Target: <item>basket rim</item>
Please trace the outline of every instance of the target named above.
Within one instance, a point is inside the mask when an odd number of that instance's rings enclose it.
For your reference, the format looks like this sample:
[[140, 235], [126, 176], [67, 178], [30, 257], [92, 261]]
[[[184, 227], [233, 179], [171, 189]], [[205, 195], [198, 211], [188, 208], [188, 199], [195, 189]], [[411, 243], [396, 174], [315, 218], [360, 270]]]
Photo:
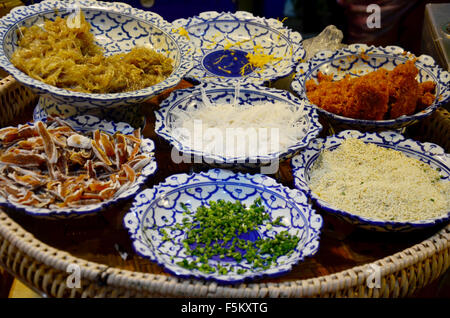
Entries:
[[[57, 249], [40, 241], [32, 234], [24, 229], [0, 208], [0, 236], [27, 256], [31, 257], [41, 264], [66, 273], [69, 265], [74, 264], [79, 265], [81, 278], [90, 280], [89, 286], [93, 284], [98, 284], [98, 279], [106, 276], [106, 287], [132, 290], [136, 292], [158, 290], [166, 284], [173, 284], [178, 287], [199, 284], [210, 287], [215, 282], [204, 282], [200, 280], [184, 279], [172, 276], [134, 271], [106, 265], [76, 257], [65, 251]], [[408, 248], [370, 263], [365, 264], [327, 275], [278, 283], [254, 282], [243, 284], [250, 288], [263, 287], [268, 284], [272, 287], [289, 287], [296, 283], [307, 286], [319, 286], [319, 293], [314, 294], [320, 296], [320, 290], [325, 290], [329, 293], [340, 291], [365, 284], [374, 267], [379, 268], [382, 278], [430, 258], [445, 249], [450, 249], [450, 223], [427, 239]], [[235, 285], [223, 285], [224, 290], [240, 289], [241, 284]], [[352, 278], [350, 282], [346, 278]], [[216, 295], [225, 297], [225, 295]]]

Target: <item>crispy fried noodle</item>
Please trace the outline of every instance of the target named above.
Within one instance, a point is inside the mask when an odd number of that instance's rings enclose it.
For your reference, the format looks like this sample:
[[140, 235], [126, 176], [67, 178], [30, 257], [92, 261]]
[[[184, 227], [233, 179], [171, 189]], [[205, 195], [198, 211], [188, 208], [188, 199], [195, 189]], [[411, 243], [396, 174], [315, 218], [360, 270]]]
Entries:
[[147, 47], [135, 47], [129, 52], [104, 57], [102, 48], [95, 43], [95, 38], [90, 32], [91, 25], [85, 19], [82, 13], [80, 28], [69, 27], [66, 19], [58, 17], [54, 21], [46, 20], [43, 27], [35, 25], [28, 28], [24, 27], [20, 29], [19, 35], [18, 48], [11, 57], [11, 61], [16, 67], [30, 76], [47, 84], [75, 91], [90, 93], [115, 93], [138, 90], [157, 84], [167, 78], [173, 70], [172, 59]]

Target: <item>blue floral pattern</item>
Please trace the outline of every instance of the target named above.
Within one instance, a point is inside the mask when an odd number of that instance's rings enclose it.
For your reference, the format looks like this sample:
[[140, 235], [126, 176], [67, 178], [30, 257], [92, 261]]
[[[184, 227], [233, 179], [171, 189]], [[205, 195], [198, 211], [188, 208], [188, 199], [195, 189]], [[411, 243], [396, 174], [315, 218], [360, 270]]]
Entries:
[[107, 121], [118, 122], [124, 122], [134, 127], [144, 129], [146, 124], [145, 116], [142, 115], [141, 110], [141, 105], [137, 104], [123, 108], [119, 107], [109, 108], [98, 108], [92, 109], [81, 107], [83, 108], [78, 108], [67, 105], [62, 105], [54, 102], [50, 99], [44, 97], [40, 97], [38, 103], [33, 111], [33, 120], [36, 121], [40, 120], [42, 121], [46, 120], [48, 116], [66, 118], [86, 115], [101, 118]]
[[[316, 253], [319, 247], [319, 236], [323, 221], [321, 217], [311, 207], [304, 192], [290, 189], [279, 184], [273, 179], [264, 175], [237, 174], [227, 170], [214, 169], [193, 175], [181, 174], [171, 176], [157, 186], [143, 191], [137, 195], [132, 207], [122, 221], [132, 240], [135, 251], [142, 256], [156, 262], [165, 268], [168, 272], [181, 277], [193, 277], [216, 281], [225, 284], [232, 284], [241, 282], [246, 280], [280, 275], [291, 270], [292, 266]], [[232, 271], [226, 274], [213, 273], [207, 274], [195, 269], [191, 270], [182, 267], [176, 264], [184, 259], [191, 261], [194, 257], [186, 255], [182, 242], [185, 236], [185, 231], [177, 229], [172, 229], [174, 225], [181, 222], [184, 217], [180, 203], [184, 203], [190, 210], [194, 211], [201, 205], [207, 205], [210, 200], [216, 201], [220, 199], [234, 202], [237, 198], [249, 207], [255, 199], [262, 198], [263, 204], [273, 219], [280, 217], [286, 225], [289, 233], [298, 236], [300, 240], [297, 247], [291, 255], [280, 257], [276, 263], [266, 270], [257, 271], [244, 261], [240, 263], [229, 261], [211, 260], [211, 265], [216, 265], [220, 262], [224, 264], [231, 265]], [[260, 237], [272, 237], [286, 228], [277, 226], [270, 229], [262, 227], [257, 232]], [[165, 229], [172, 240], [165, 240], [160, 230]], [[237, 269], [246, 269], [247, 273], [241, 274], [237, 273]]]
[[388, 232], [404, 232], [434, 226], [446, 222], [450, 219], [450, 211], [441, 217], [411, 222], [386, 221], [359, 216], [348, 212], [337, 209], [322, 200], [311, 191], [310, 192], [308, 184], [310, 179], [309, 173], [322, 151], [335, 149], [346, 139], [355, 138], [384, 147], [393, 149], [402, 152], [406, 155], [414, 158], [426, 163], [435, 169], [440, 169], [442, 182], [450, 182], [450, 155], [445, 153], [444, 149], [435, 144], [427, 142], [423, 143], [406, 138], [402, 135], [396, 132], [392, 131], [365, 133], [354, 130], [347, 130], [326, 138], [318, 138], [314, 140], [298, 155], [292, 159], [291, 163], [293, 171], [294, 181], [295, 186], [300, 189], [307, 189], [309, 195], [318, 205], [322, 209], [350, 223], [369, 230]]

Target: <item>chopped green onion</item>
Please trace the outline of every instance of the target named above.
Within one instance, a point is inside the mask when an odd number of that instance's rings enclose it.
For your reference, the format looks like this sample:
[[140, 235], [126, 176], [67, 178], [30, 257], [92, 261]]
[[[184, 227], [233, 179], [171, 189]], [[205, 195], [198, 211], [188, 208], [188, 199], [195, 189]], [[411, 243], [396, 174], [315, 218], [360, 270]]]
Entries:
[[[190, 217], [184, 217], [182, 221], [186, 236], [182, 242], [186, 255], [191, 255], [195, 257], [194, 261], [190, 262], [186, 260], [177, 263], [177, 265], [189, 269], [197, 269], [205, 273], [212, 273], [217, 272], [224, 275], [230, 270], [219, 264], [213, 266], [212, 258], [223, 259], [228, 256], [239, 263], [244, 259], [255, 269], [268, 269], [275, 263], [280, 256], [291, 254], [299, 242], [299, 238], [284, 231], [277, 233], [274, 238], [258, 239], [254, 241], [242, 239], [241, 235], [257, 230], [259, 226], [265, 225], [267, 230], [277, 226], [287, 227], [282, 222], [281, 216], [271, 221], [270, 214], [265, 211], [261, 198], [257, 198], [248, 208], [239, 201], [229, 202], [222, 200], [208, 202], [209, 207], [203, 205], [197, 208], [195, 213], [191, 212], [184, 203], [180, 204], [184, 211], [182, 216], [189, 215]], [[168, 236], [166, 230], [160, 229], [164, 241]], [[237, 274], [244, 274], [246, 270], [238, 269]], [[173, 227], [180, 230], [180, 225]]]

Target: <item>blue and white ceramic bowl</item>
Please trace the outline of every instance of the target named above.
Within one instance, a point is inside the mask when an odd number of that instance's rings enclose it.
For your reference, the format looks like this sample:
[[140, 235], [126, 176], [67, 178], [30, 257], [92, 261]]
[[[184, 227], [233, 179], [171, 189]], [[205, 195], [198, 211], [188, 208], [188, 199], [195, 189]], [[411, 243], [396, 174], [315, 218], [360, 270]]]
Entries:
[[327, 137], [326, 139], [318, 138], [314, 140], [297, 156], [292, 159], [291, 163], [293, 171], [294, 181], [295, 186], [301, 190], [307, 188], [310, 196], [317, 204], [321, 209], [334, 215], [339, 218], [365, 229], [384, 232], [405, 232], [413, 230], [426, 228], [447, 222], [450, 218], [450, 211], [440, 217], [410, 222], [391, 221], [365, 217], [341, 210], [334, 207], [321, 199], [309, 189], [310, 173], [321, 152], [325, 150], [334, 150], [341, 144], [343, 140], [351, 138], [356, 138], [368, 143], [372, 143], [382, 147], [388, 148], [403, 152], [407, 156], [417, 159], [429, 165], [435, 169], [440, 169], [441, 178], [441, 182], [450, 182], [450, 155], [446, 153], [440, 146], [432, 143], [423, 143], [410, 139], [405, 138], [404, 136], [394, 131], [372, 132], [367, 132], [363, 133], [355, 130], [346, 130], [335, 135]]
[[[140, 103], [164, 90], [176, 86], [193, 65], [190, 43], [183, 37], [176, 33], [172, 32], [172, 25], [156, 14], [151, 12], [135, 9], [126, 4], [117, 2], [103, 2], [92, 0], [47, 0], [33, 5], [14, 8], [9, 14], [0, 19], [0, 66], [9, 73], [18, 81], [50, 101], [51, 103], [79, 109], [88, 108], [92, 109], [130, 106]], [[103, 47], [106, 55], [129, 51], [135, 46], [149, 46], [174, 60], [174, 69], [171, 75], [163, 81], [152, 86], [140, 90], [120, 93], [106, 94], [95, 94], [76, 92], [45, 84], [38, 80], [32, 78], [16, 68], [10, 61], [10, 57], [17, 47], [17, 31], [19, 27], [43, 24], [44, 19], [54, 19], [58, 16], [65, 17], [74, 13], [80, 10], [84, 13], [86, 19], [92, 26], [91, 30], [100, 46]], [[53, 110], [60, 111], [65, 116], [64, 110]]]
[[77, 108], [67, 105], [58, 104], [49, 99], [41, 97], [38, 102], [33, 111], [33, 121], [46, 121], [49, 116], [56, 117], [67, 118], [87, 115], [103, 119], [104, 120], [114, 122], [124, 122], [135, 128], [139, 128], [144, 129], [146, 124], [146, 118], [142, 114], [140, 104], [132, 105], [123, 108], [119, 107], [107, 108], [98, 108], [94, 109], [86, 108]]
[[[0, 194], [0, 205], [17, 210], [23, 211], [29, 215], [51, 219], [59, 219], [76, 218], [92, 214], [98, 213], [107, 207], [130, 198], [136, 194], [150, 177], [156, 172], [157, 168], [156, 160], [154, 156], [155, 148], [154, 142], [150, 139], [142, 138], [141, 153], [153, 159], [143, 167], [135, 182], [127, 189], [111, 199], [100, 203], [70, 208], [70, 207], [55, 209], [33, 207], [14, 203], [8, 200]], [[133, 134], [135, 129], [128, 124], [123, 122], [109, 122], [90, 115], [83, 115], [85, 116], [72, 117], [65, 120], [73, 129], [81, 133], [85, 133], [99, 129], [109, 134], [113, 134], [117, 132], [128, 135]]]
[[[170, 96], [161, 103], [160, 109], [155, 111], [156, 118], [155, 130], [158, 135], [165, 139], [183, 155], [197, 163], [204, 163], [214, 167], [251, 169], [270, 165], [289, 159], [297, 153], [319, 134], [322, 128], [315, 108], [310, 106], [287, 91], [263, 87], [250, 84], [244, 84], [239, 86], [237, 98], [237, 104], [251, 104], [269, 102], [274, 104], [278, 102], [287, 104], [297, 111], [303, 111], [304, 115], [301, 119], [301, 128], [298, 132], [297, 142], [284, 149], [272, 153], [253, 155], [249, 153], [245, 156], [231, 156], [227, 150], [220, 153], [214, 153], [214, 149], [209, 151], [198, 145], [185, 135], [177, 122], [178, 118], [195, 110], [203, 104], [202, 89], [211, 103], [208, 107], [213, 107], [214, 104], [221, 104], [233, 103], [236, 95], [236, 87], [205, 83], [191, 88], [173, 91]], [[222, 145], [226, 146], [226, 140]]]
[[291, 83], [292, 90], [301, 98], [308, 100], [305, 85], [307, 81], [313, 79], [317, 81], [317, 75], [319, 71], [327, 75], [333, 75], [333, 80], [338, 80], [347, 75], [360, 76], [382, 68], [392, 70], [395, 66], [405, 63], [408, 59], [415, 60], [415, 64], [419, 71], [417, 78], [418, 82], [432, 81], [436, 83], [436, 97], [433, 103], [425, 109], [415, 114], [387, 120], [366, 120], [350, 118], [334, 114], [316, 106], [319, 112], [334, 126], [340, 130], [347, 129], [372, 130], [385, 130], [402, 128], [411, 125], [432, 114], [439, 106], [444, 105], [450, 99], [450, 73], [440, 68], [430, 56], [424, 55], [417, 57], [396, 46], [378, 47], [361, 44], [353, 44], [345, 48], [334, 51], [323, 51], [318, 53], [306, 62], [298, 64], [295, 76]]
[[[306, 55], [301, 43], [302, 39], [300, 34], [285, 27], [281, 21], [253, 16], [252, 14], [242, 11], [231, 13], [209, 11], [187, 19], [180, 19], [173, 21], [174, 28], [186, 31], [189, 38], [195, 49], [193, 55], [195, 63], [194, 68], [185, 76], [189, 79], [198, 82], [231, 83], [238, 81], [248, 83], [261, 84], [279, 79], [287, 76], [293, 72], [298, 61]], [[247, 53], [253, 53], [256, 46], [262, 54], [274, 56], [280, 60], [267, 63], [264, 67], [253, 69], [249, 67], [243, 68], [248, 62]]]
[[[319, 238], [322, 225], [322, 217], [315, 212], [308, 203], [308, 199], [304, 192], [290, 189], [279, 184], [273, 179], [264, 175], [236, 174], [230, 171], [218, 169], [214, 169], [209, 171], [191, 175], [185, 174], [172, 175], [163, 182], [153, 188], [145, 190], [138, 194], [131, 209], [125, 216], [123, 222], [131, 237], [136, 253], [161, 265], [168, 272], [181, 277], [193, 277], [211, 280], [226, 284], [238, 283], [250, 279], [278, 276], [289, 271], [294, 266], [305, 258], [314, 255], [319, 247]], [[234, 202], [238, 200], [249, 206], [260, 197], [264, 206], [273, 219], [281, 217], [288, 228], [276, 226], [270, 229], [261, 226], [255, 235], [264, 238], [272, 238], [281, 230], [286, 230], [292, 235], [297, 235], [300, 240], [292, 255], [280, 257], [270, 268], [260, 271], [256, 271], [245, 261], [238, 263], [232, 259], [228, 260], [210, 260], [209, 264], [217, 268], [218, 263], [222, 266], [230, 266], [231, 271], [226, 274], [213, 273], [207, 274], [196, 269], [190, 270], [176, 264], [184, 260], [193, 261], [194, 257], [186, 254], [182, 242], [186, 233], [182, 230], [172, 230], [173, 225], [180, 223], [186, 217], [180, 204], [184, 203], [192, 212], [202, 205], [208, 205], [209, 200], [216, 201], [220, 199]], [[166, 240], [161, 233], [164, 228], [171, 240]], [[248, 271], [243, 274], [236, 274], [239, 269]]]

